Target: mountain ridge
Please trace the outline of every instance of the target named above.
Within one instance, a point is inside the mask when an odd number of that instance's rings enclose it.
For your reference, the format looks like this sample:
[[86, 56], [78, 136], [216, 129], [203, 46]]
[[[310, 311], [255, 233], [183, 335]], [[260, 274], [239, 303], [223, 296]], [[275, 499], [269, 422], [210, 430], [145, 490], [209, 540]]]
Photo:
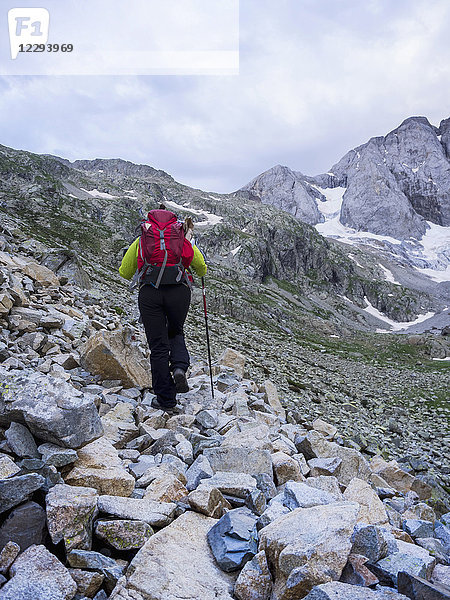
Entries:
[[[300, 218], [303, 214], [292, 215], [288, 201], [281, 207], [271, 207], [249, 189], [227, 194], [216, 194], [192, 188], [179, 183], [164, 171], [118, 159], [102, 159], [69, 161], [47, 155], [42, 156], [0, 146], [0, 201], [3, 214], [49, 247], [67, 248], [72, 257], [61, 262], [67, 272], [71, 261], [85, 264], [93, 273], [97, 284], [121, 285], [116, 272], [123, 251], [136, 236], [136, 227], [149, 209], [163, 201], [182, 218], [190, 215], [196, 222], [196, 237], [209, 262], [213, 305], [249, 321], [256, 305], [261, 322], [271, 312], [279, 327], [291, 330], [300, 310], [314, 316], [314, 327], [320, 330], [329, 318], [339, 330], [346, 327], [358, 330], [400, 330], [395, 323], [406, 324], [404, 331], [412, 328], [437, 332], [445, 328], [450, 297], [446, 283], [432, 282], [418, 267], [441, 267], [438, 259], [435, 266], [413, 255], [415, 248], [412, 241], [404, 240], [400, 243], [376, 235], [370, 238], [370, 245], [363, 245], [363, 232], [351, 239], [352, 245], [341, 243], [350, 241], [339, 235], [330, 235], [329, 228], [342, 208], [348, 189], [334, 184], [346, 182], [343, 166], [340, 175], [331, 171], [323, 176], [309, 177], [279, 165], [273, 169], [283, 190], [294, 190], [294, 196], [308, 196], [316, 227]], [[223, 300], [224, 290], [231, 284], [235, 293], [232, 305]], [[290, 304], [283, 300], [284, 287], [291, 293]], [[278, 289], [275, 306], [273, 298], [273, 281]], [[429, 127], [420, 120], [419, 127]], [[445, 249], [440, 256], [445, 260]]]

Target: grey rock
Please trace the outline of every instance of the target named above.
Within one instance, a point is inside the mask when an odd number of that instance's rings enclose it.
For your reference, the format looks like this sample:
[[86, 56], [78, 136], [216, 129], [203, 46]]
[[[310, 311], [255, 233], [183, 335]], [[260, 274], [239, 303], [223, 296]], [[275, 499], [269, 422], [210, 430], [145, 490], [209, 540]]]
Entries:
[[268, 501], [275, 497], [277, 493], [275, 484], [274, 484], [272, 476], [265, 473], [262, 473], [255, 475], [255, 478], [257, 483], [257, 487], [264, 495], [267, 501]]
[[256, 526], [256, 516], [245, 508], [239, 508], [228, 512], [210, 529], [207, 535], [208, 542], [215, 559], [220, 568], [225, 572], [229, 572], [240, 569], [249, 560], [257, 553], [258, 541], [258, 536]]
[[195, 419], [197, 423], [206, 429], [215, 428], [218, 423], [218, 411], [205, 409], [200, 411], [195, 415]]
[[432, 522], [416, 519], [405, 519], [402, 524], [402, 528], [414, 539], [421, 537], [433, 537], [434, 531], [434, 526]]
[[70, 569], [69, 571], [71, 576], [77, 584], [77, 590], [78, 594], [82, 594], [87, 597], [91, 599], [99, 589], [102, 584], [104, 579], [104, 575], [99, 573], [95, 572], [84, 571], [80, 569]]
[[138, 553], [127, 571], [126, 580], [120, 582], [112, 595], [112, 600], [142, 600], [149, 598], [156, 600], [169, 600], [169, 598], [187, 598], [207, 600], [232, 600], [232, 590], [235, 577], [223, 572], [218, 568], [207, 542], [207, 533], [216, 522], [214, 519], [192, 512], [187, 512], [178, 517], [175, 521], [152, 536]]
[[381, 583], [397, 586], [397, 577], [399, 572], [404, 571], [417, 576], [429, 579], [437, 561], [424, 549], [418, 546], [397, 540], [399, 551], [386, 557], [369, 567], [375, 574], [379, 578]]
[[13, 422], [4, 434], [9, 446], [14, 453], [21, 458], [41, 458], [35, 441], [29, 430], [24, 426], [19, 423]]
[[338, 471], [342, 462], [341, 458], [336, 457], [332, 458], [315, 458], [308, 460], [308, 466], [310, 467], [311, 471], [310, 475], [314, 477], [322, 475], [329, 476], [334, 476]]
[[199, 455], [190, 466], [186, 472], [187, 483], [186, 484], [188, 491], [192, 491], [200, 484], [201, 480], [212, 477], [214, 473], [210, 464], [207, 458], [203, 455]]
[[15, 561], [10, 570], [11, 578], [0, 590], [0, 600], [71, 600], [75, 594], [77, 587], [69, 572], [56, 557], [42, 545], [28, 547]]
[[435, 557], [437, 562], [446, 565], [450, 564], [450, 556], [446, 551], [441, 541], [432, 537], [427, 538], [416, 538], [415, 543], [425, 549], [434, 557]]
[[327, 492], [309, 486], [301, 482], [288, 481], [285, 486], [283, 503], [288, 509], [293, 510], [297, 508], [307, 508], [318, 505], [329, 504], [336, 502], [335, 497]]
[[68, 562], [71, 567], [76, 568], [94, 570], [104, 575], [106, 584], [109, 592], [111, 592], [117, 582], [124, 573], [125, 571], [125, 565], [120, 563], [115, 560], [97, 552], [76, 549], [71, 551], [67, 557]]
[[46, 443], [39, 446], [38, 450], [42, 455], [42, 460], [48, 465], [52, 465], [56, 467], [60, 467], [65, 466], [74, 462], [78, 459], [78, 453], [74, 450], [69, 448], [64, 448], [50, 443]]
[[[367, 525], [360, 523], [355, 528], [351, 538], [352, 544], [351, 552], [354, 554], [362, 555], [366, 557], [373, 563], [374, 563], [386, 557], [389, 551], [387, 535], [384, 529], [376, 525]], [[394, 550], [398, 551], [398, 547], [396, 545]]]
[[8, 541], [6, 545], [3, 548], [0, 553], [0, 573], [6, 574], [12, 564], [16, 558], [20, 551], [20, 546], [16, 543], [12, 541]]
[[45, 485], [45, 478], [35, 473], [17, 476], [6, 479], [0, 480], [0, 513], [4, 512], [28, 499], [31, 494]]
[[201, 484], [194, 490], [190, 492], [187, 498], [189, 505], [196, 511], [213, 518], [221, 518], [226, 510], [231, 509], [231, 505], [224, 497], [218, 489], [210, 486], [207, 483]]
[[25, 550], [30, 546], [34, 544], [38, 545], [42, 543], [46, 521], [46, 514], [43, 508], [35, 502], [26, 502], [12, 511], [4, 522], [0, 528], [0, 548], [4, 547], [8, 541], [12, 541], [16, 543], [20, 546], [21, 551]]
[[446, 587], [450, 588], [450, 566], [446, 566], [439, 564], [437, 564], [432, 573], [431, 580], [432, 583], [437, 583], [441, 585], [445, 585]]
[[226, 472], [245, 473], [255, 476], [264, 473], [272, 477], [272, 462], [270, 452], [267, 450], [240, 448], [224, 447], [206, 448], [203, 454], [208, 460], [215, 474], [218, 471]]
[[24, 422], [35, 437], [41, 440], [58, 444], [65, 447], [78, 448], [102, 435], [102, 427], [98, 413], [90, 395], [84, 395], [62, 380], [28, 370], [18, 371], [6, 371], [0, 367], [0, 378], [3, 382], [3, 387], [0, 391], [0, 424], [7, 424], [18, 420]]
[[259, 516], [263, 514], [267, 507], [266, 499], [264, 493], [258, 489], [254, 489], [246, 496], [245, 501], [245, 505], [254, 513]]
[[274, 579], [273, 597], [279, 600], [285, 600], [304, 597], [316, 584], [339, 578], [350, 554], [351, 544], [350, 538], [356, 521], [359, 508], [357, 504], [348, 502], [322, 505], [309, 508], [299, 508], [281, 517], [260, 531], [259, 551], [265, 551]]
[[450, 554], [450, 527], [446, 526], [441, 523], [437, 522], [435, 526], [434, 534], [436, 538], [440, 540], [444, 546], [446, 552]]
[[92, 529], [93, 521], [98, 512], [97, 507], [98, 493], [93, 488], [61, 484], [53, 487], [46, 496], [46, 508], [48, 527], [53, 543], [56, 544], [63, 540], [67, 553], [76, 548], [90, 550], [92, 541]]
[[304, 483], [310, 486], [328, 493], [334, 497], [338, 501], [344, 500], [344, 497], [339, 485], [337, 478], [333, 476], [321, 475], [313, 477], [308, 477]]
[[20, 472], [20, 467], [16, 465], [16, 464], [10, 457], [6, 455], [0, 454], [0, 479], [5, 479]]
[[143, 499], [119, 497], [115, 496], [103, 495], [98, 497], [98, 511], [124, 519], [141, 520], [152, 526], [161, 527], [168, 525], [173, 519], [175, 515], [176, 505], [173, 503], [159, 502], [144, 498]]
[[227, 494], [245, 499], [249, 493], [251, 493], [256, 486], [256, 479], [250, 475], [243, 473], [222, 472], [218, 471], [208, 480], [208, 484], [219, 489], [223, 494]]
[[120, 551], [141, 548], [154, 532], [150, 525], [142, 521], [134, 520], [97, 520], [95, 527], [95, 535], [100, 539], [107, 542], [111, 546]]
[[283, 505], [283, 501], [284, 495], [280, 494], [281, 497], [278, 501], [276, 497], [270, 501], [266, 509], [260, 517], [259, 517], [257, 525], [258, 530], [262, 529], [282, 516], [290, 512], [290, 509]]
[[234, 588], [234, 594], [237, 600], [269, 600], [272, 587], [272, 580], [266, 557], [264, 552], [259, 552], [248, 562], [244, 566], [239, 575]]
[[388, 589], [375, 591], [349, 584], [335, 581], [323, 584], [314, 587], [305, 598], [305, 600], [409, 600], [404, 595]]
[[151, 455], [141, 455], [138, 461], [135, 463], [130, 464], [128, 468], [131, 473], [137, 478], [143, 475], [147, 469], [155, 465], [155, 457]]
[[398, 591], [406, 596], [411, 600], [450, 600], [450, 588], [439, 584], [433, 584], [422, 578], [406, 572], [399, 572], [397, 580], [398, 582]]
[[361, 453], [354, 449], [338, 445], [337, 443], [327, 441], [324, 436], [316, 431], [309, 431], [305, 436], [297, 435], [295, 438], [295, 443], [297, 450], [303, 454], [307, 460], [315, 458], [339, 458], [342, 460], [337, 477], [340, 483], [347, 486], [353, 478], [357, 477], [362, 480], [367, 481], [371, 473], [369, 465]]

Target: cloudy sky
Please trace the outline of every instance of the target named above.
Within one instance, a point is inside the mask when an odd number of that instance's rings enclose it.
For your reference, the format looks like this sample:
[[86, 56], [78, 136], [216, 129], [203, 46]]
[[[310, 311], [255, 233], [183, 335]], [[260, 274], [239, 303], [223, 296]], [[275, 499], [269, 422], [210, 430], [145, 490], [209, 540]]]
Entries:
[[240, 187], [261, 172], [276, 164], [282, 164], [311, 175], [326, 171], [350, 149], [374, 136], [385, 135], [408, 116], [425, 115], [435, 125], [450, 115], [450, 43], [448, 37], [450, 21], [450, 2], [445, 0], [240, 0], [240, 75], [68, 76], [0, 76], [0, 144], [39, 153], [51, 153], [73, 160], [79, 158], [122, 158], [163, 169], [183, 183], [209, 191], [230, 192]]

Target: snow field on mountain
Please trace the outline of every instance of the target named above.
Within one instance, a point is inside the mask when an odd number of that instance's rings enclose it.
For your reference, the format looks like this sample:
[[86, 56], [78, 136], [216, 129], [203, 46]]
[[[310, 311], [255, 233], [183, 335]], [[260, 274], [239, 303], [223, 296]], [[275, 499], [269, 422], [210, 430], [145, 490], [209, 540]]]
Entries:
[[195, 215], [202, 216], [206, 218], [206, 220], [200, 222], [196, 222], [194, 226], [199, 226], [214, 225], [221, 222], [223, 219], [223, 217], [208, 212], [204, 210], [196, 209], [181, 205], [176, 203], [172, 201], [165, 201], [165, 205], [169, 207], [191, 213]]
[[364, 312], [365, 311], [378, 319], [383, 321], [390, 325], [391, 329], [387, 330], [378, 329], [377, 332], [381, 332], [400, 331], [421, 323], [434, 316], [437, 313], [429, 312], [418, 316], [414, 321], [406, 322], [398, 322], [390, 319], [371, 304], [367, 297], [363, 297], [366, 303], [366, 308], [364, 308]]
[[[327, 198], [326, 202], [317, 201], [317, 206], [325, 218], [325, 222], [317, 224], [315, 228], [322, 236], [333, 238], [350, 245], [357, 245], [362, 243], [372, 245], [370, 241], [387, 242], [395, 246], [401, 246], [407, 243], [409, 256], [423, 266], [414, 265], [415, 269], [437, 282], [450, 281], [450, 227], [443, 227], [427, 221], [429, 227], [423, 237], [419, 240], [409, 240], [405, 242], [388, 236], [374, 234], [370, 232], [358, 231], [344, 225], [339, 220], [343, 198], [346, 188], [342, 187], [330, 188], [322, 188], [314, 184], [313, 186]], [[385, 267], [380, 265], [384, 272], [386, 280], [399, 285], [392, 273]]]

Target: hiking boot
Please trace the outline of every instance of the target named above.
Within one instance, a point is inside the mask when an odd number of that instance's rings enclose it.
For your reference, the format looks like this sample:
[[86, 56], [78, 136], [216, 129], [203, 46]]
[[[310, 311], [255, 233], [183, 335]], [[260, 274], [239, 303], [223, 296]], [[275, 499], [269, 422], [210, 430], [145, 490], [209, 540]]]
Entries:
[[180, 368], [176, 368], [173, 372], [173, 377], [175, 384], [177, 393], [185, 393], [189, 391], [189, 387], [186, 376], [185, 372]]
[[168, 402], [159, 397], [154, 397], [151, 402], [151, 406], [156, 409], [162, 410], [166, 412], [171, 413], [175, 412], [177, 405], [176, 400], [175, 400]]

